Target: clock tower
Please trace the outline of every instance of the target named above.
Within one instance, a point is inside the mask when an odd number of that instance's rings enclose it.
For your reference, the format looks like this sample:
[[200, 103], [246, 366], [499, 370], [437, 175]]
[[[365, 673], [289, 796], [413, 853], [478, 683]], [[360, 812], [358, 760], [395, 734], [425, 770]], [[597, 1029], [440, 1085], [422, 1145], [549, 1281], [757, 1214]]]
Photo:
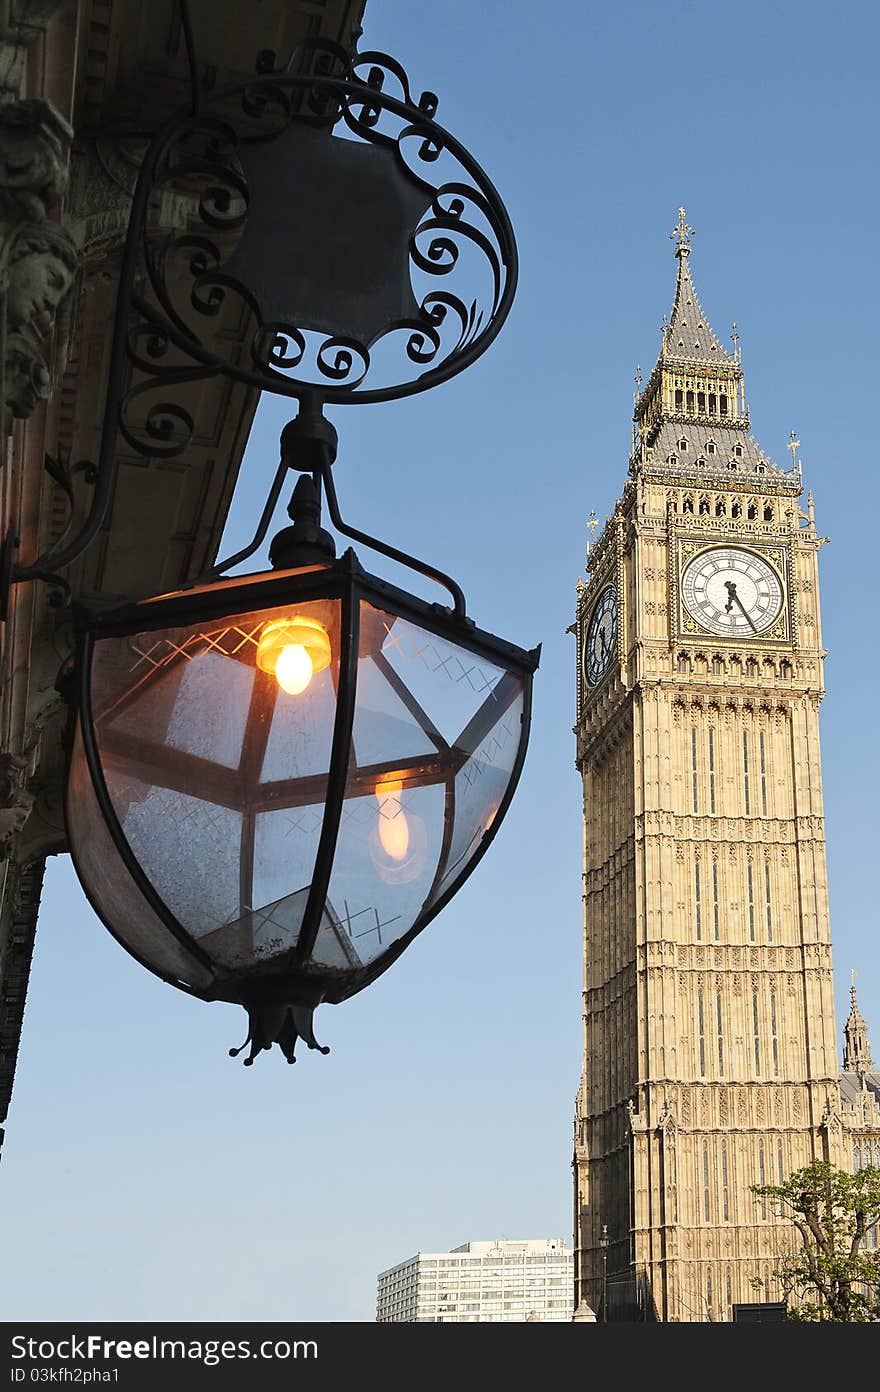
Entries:
[[657, 365], [636, 399], [634, 449], [623, 493], [589, 553], [589, 580], [577, 588], [577, 761], [584, 793], [584, 1061], [575, 1119], [575, 1229], [577, 1301], [609, 1318], [703, 1321], [732, 1319], [737, 1305], [781, 1298], [770, 1275], [792, 1231], [748, 1186], [779, 1181], [817, 1157], [842, 1163], [818, 722], [823, 686], [816, 533], [811, 494], [805, 512], [795, 436], [790, 467], [774, 465], [751, 436], [739, 350], [721, 347], [700, 305], [690, 272], [690, 231], [682, 209], [674, 234], [679, 275]]

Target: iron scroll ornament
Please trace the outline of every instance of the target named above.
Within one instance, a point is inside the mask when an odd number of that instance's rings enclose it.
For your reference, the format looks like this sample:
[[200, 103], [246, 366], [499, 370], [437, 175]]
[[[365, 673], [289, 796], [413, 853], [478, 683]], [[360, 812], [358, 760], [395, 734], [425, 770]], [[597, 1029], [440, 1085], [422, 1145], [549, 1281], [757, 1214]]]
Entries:
[[[120, 435], [142, 457], [171, 458], [183, 453], [196, 431], [189, 401], [193, 383], [219, 376], [304, 402], [347, 404], [381, 402], [427, 390], [466, 369], [491, 345], [509, 313], [519, 272], [516, 244], [506, 210], [489, 179], [460, 143], [434, 121], [438, 98], [428, 91], [414, 99], [403, 67], [377, 51], [352, 55], [326, 39], [311, 39], [294, 52], [283, 70], [274, 69], [274, 55], [262, 55], [255, 78], [204, 96], [192, 61], [193, 103], [153, 137], [144, 157], [133, 197], [121, 263], [99, 457], [82, 463], [95, 489], [87, 515], [75, 539], [62, 538], [30, 566], [15, 563], [18, 538], [10, 532], [0, 555], [0, 620], [13, 584], [40, 579], [66, 590], [61, 574], [98, 536], [110, 502]], [[407, 269], [443, 282], [418, 296], [397, 275], [397, 296], [378, 296], [386, 311], [364, 341], [342, 329], [302, 329], [294, 323], [259, 323], [250, 339], [250, 358], [225, 351], [241, 334], [210, 335], [236, 298], [253, 319], [260, 320], [260, 303], [229, 271], [248, 220], [252, 192], [236, 152], [248, 141], [268, 141], [295, 127], [306, 142], [316, 137], [337, 146], [356, 144], [385, 156], [376, 179], [396, 188], [404, 209], [423, 211], [404, 241]], [[415, 375], [378, 386], [370, 364], [396, 337]], [[488, 296], [456, 294], [450, 287], [462, 262], [462, 247], [482, 265]], [[155, 213], [187, 224], [171, 236], [157, 237]], [[458, 177], [431, 180], [427, 174], [449, 158], [458, 167]], [[294, 375], [310, 342], [315, 380]], [[329, 135], [341, 120], [349, 140]], [[398, 86], [400, 97], [383, 90], [389, 76]], [[383, 126], [383, 116], [397, 122], [393, 135]], [[415, 156], [415, 173], [403, 154]]]
[[[510, 220], [492, 183], [463, 146], [434, 120], [438, 99], [430, 92], [413, 99], [406, 73], [394, 59], [374, 51], [352, 56], [322, 40], [310, 45], [310, 72], [263, 71], [247, 83], [224, 88], [167, 126], [151, 141], [134, 196], [117, 312], [116, 393], [121, 398], [115, 421], [129, 445], [143, 455], [171, 457], [185, 449], [195, 427], [191, 415], [175, 397], [175, 387], [220, 374], [258, 389], [297, 399], [307, 390], [328, 404], [374, 403], [426, 391], [472, 364], [494, 340], [510, 309], [517, 282], [517, 252]], [[249, 318], [246, 349], [228, 351], [219, 327], [237, 313]], [[174, 201], [185, 226], [170, 235], [155, 235], [155, 210]], [[123, 395], [126, 358], [135, 371]], [[385, 89], [392, 80], [399, 96]]]

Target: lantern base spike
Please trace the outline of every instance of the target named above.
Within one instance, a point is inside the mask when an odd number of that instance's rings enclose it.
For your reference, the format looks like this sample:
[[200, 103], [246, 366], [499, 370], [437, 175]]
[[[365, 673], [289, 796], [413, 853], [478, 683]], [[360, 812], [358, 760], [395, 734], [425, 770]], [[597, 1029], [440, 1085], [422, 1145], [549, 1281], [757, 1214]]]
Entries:
[[272, 1002], [248, 1006], [249, 1032], [243, 1044], [229, 1050], [229, 1057], [237, 1057], [250, 1044], [250, 1053], [243, 1061], [245, 1066], [251, 1066], [260, 1052], [267, 1050], [276, 1042], [290, 1065], [296, 1062], [295, 1051], [296, 1041], [301, 1038], [308, 1047], [325, 1055], [330, 1052], [329, 1046], [321, 1046], [316, 1039], [313, 1030], [313, 1006]]

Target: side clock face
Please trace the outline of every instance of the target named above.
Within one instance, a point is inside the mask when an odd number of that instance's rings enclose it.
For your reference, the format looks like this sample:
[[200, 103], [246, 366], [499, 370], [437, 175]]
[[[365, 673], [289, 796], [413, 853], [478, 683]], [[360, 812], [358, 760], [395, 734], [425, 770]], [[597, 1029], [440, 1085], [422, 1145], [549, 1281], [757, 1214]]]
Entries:
[[618, 616], [617, 590], [615, 585], [609, 584], [602, 591], [593, 609], [587, 628], [583, 654], [583, 670], [586, 683], [593, 687], [601, 680], [611, 663], [617, 640]]
[[768, 630], [779, 616], [783, 602], [782, 581], [773, 566], [759, 554], [735, 547], [716, 547], [700, 553], [685, 568], [682, 578], [682, 602], [687, 613], [704, 629], [714, 634], [737, 639], [759, 636]]

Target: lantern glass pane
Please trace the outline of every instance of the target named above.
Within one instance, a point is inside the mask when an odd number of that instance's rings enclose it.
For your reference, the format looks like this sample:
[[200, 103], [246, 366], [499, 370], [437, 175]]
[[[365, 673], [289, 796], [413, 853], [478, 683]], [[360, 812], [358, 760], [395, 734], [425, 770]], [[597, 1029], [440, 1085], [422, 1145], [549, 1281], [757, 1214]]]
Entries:
[[[497, 716], [475, 751], [466, 758], [455, 778], [453, 830], [444, 864], [431, 897], [432, 903], [463, 875], [486, 834], [490, 831], [510, 781], [521, 738], [524, 703], [523, 681], [516, 678], [515, 689], [510, 682], [496, 689]], [[512, 695], [510, 705], [504, 702]]]
[[114, 844], [100, 809], [87, 765], [80, 732], [77, 725], [67, 790], [68, 816], [72, 851], [78, 875], [88, 889], [93, 904], [103, 919], [130, 949], [161, 974], [196, 988], [208, 987], [211, 973], [185, 950], [146, 901], [132, 879]]
[[[356, 776], [350, 777], [343, 809], [326, 908], [338, 924], [338, 934], [346, 937], [357, 966], [369, 965], [412, 927], [429, 894], [439, 863], [443, 835], [445, 792], [442, 784], [406, 787], [393, 794], [363, 793]], [[312, 953], [313, 960], [324, 965], [319, 941]]]
[[451, 746], [504, 674], [503, 667], [421, 627], [407, 619], [373, 610], [371, 615], [364, 615], [362, 610], [362, 626], [380, 656], [375, 660], [385, 663], [420, 710], [419, 719], [428, 719], [443, 741]]
[[[359, 659], [352, 753], [326, 909], [362, 965], [371, 963], [411, 929], [419, 918], [464, 872], [497, 812], [511, 777], [519, 745], [523, 702], [523, 679], [444, 638], [364, 601], [361, 605]], [[312, 958], [320, 962], [318, 943]]]
[[[339, 652], [339, 601], [319, 600], [128, 637], [101, 637], [95, 644], [92, 677], [93, 720], [101, 763], [110, 798], [124, 834], [145, 875], [172, 914], [224, 970], [254, 967], [295, 946], [314, 867], [322, 816], [336, 708]], [[306, 675], [306, 686], [293, 693], [281, 687], [281, 677], [257, 664], [260, 639], [270, 624], [295, 616], [320, 623], [330, 642], [330, 665]]]
[[[242, 837], [242, 814], [204, 798], [148, 783], [114, 770], [111, 781], [114, 804], [125, 803], [128, 809], [122, 826], [129, 844], [141, 865], [149, 868], [149, 878], [164, 902], [193, 937], [206, 940], [204, 946], [211, 950], [211, 936], [240, 915], [240, 876], [238, 858], [229, 852], [240, 845]], [[210, 873], [200, 873], [200, 866], [210, 867]]]

